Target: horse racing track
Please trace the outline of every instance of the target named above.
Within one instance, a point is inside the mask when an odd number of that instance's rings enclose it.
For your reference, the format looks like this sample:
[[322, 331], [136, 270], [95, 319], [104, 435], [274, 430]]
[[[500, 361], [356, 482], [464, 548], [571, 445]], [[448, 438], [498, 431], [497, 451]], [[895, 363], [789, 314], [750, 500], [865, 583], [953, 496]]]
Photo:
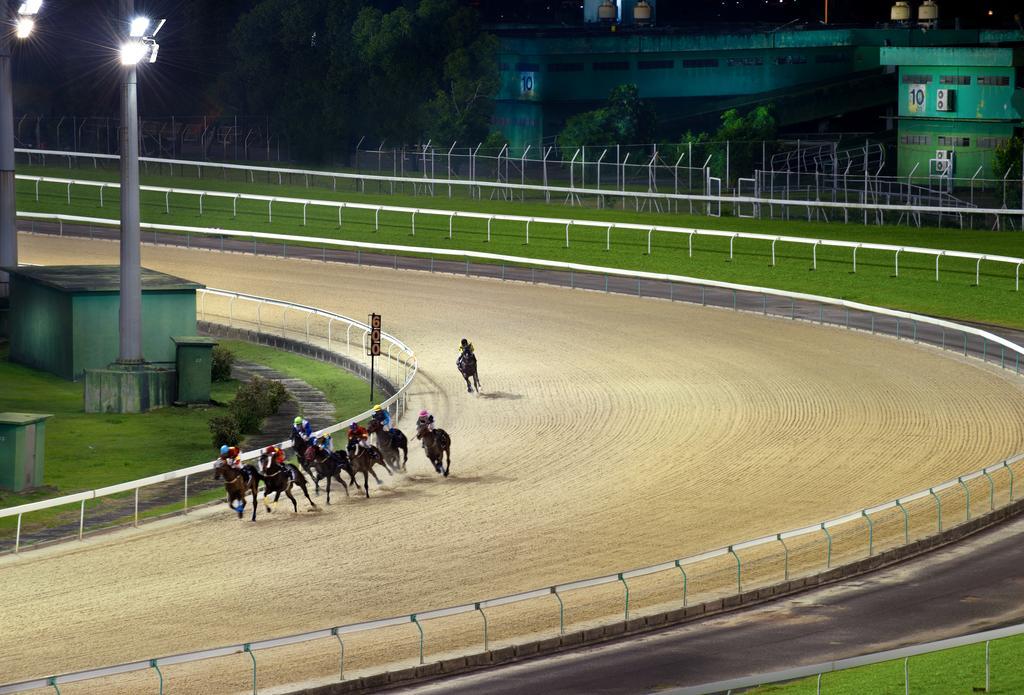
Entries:
[[[144, 265], [217, 286], [316, 306], [355, 317], [381, 312], [385, 328], [415, 349], [421, 371], [410, 393], [406, 433], [420, 408], [429, 408], [453, 438], [451, 478], [436, 476], [415, 440], [410, 448], [409, 473], [385, 480], [369, 499], [339, 494], [332, 505], [311, 513], [302, 498], [297, 515], [283, 505], [250, 524], [218, 505], [193, 515], [0, 559], [4, 595], [0, 608], [0, 683], [460, 604], [641, 566], [808, 524], [897, 497], [997, 461], [1018, 450], [1024, 429], [1024, 400], [1014, 376], [935, 349], [858, 332], [696, 306], [497, 281], [180, 249], [144, 248]], [[326, 639], [259, 653], [259, 688], [337, 678], [338, 644]], [[252, 688], [250, 655], [240, 654], [163, 670], [167, 692], [243, 692]], [[346, 673], [418, 659], [417, 626], [408, 624], [354, 636], [345, 643]], [[550, 597], [488, 612], [494, 646], [558, 629], [558, 607]], [[114, 262], [118, 247], [108, 242], [26, 237], [22, 257], [29, 263]], [[479, 615], [470, 614], [434, 621], [425, 628], [430, 659], [480, 643]], [[566, 597], [565, 621], [575, 626], [621, 611], [622, 588], [611, 586]], [[62, 692], [133, 693], [154, 690], [156, 674], [142, 672], [64, 687]], [[470, 395], [454, 365], [461, 336], [476, 343], [483, 392]], [[631, 601], [637, 612], [669, 601], [669, 588], [637, 583]], [[730, 576], [726, 566], [721, 576], [696, 578], [691, 592], [710, 591]]]

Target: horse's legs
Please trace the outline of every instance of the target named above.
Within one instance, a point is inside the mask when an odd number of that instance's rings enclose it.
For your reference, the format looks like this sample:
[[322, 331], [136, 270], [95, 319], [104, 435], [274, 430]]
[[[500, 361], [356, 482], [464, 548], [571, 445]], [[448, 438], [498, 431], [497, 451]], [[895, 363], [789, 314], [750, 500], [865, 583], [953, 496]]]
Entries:
[[364, 477], [364, 484], [363, 486], [366, 498], [369, 498], [368, 485], [368, 478], [367, 471], [365, 470], [363, 471]]
[[404, 472], [407, 468], [408, 452], [408, 448], [407, 446], [400, 449], [403, 453], [403, 458], [401, 467]]
[[[252, 499], [252, 514], [251, 521], [255, 522], [256, 518], [256, 513], [258, 505], [257, 501], [258, 491], [258, 483], [254, 481], [251, 488]], [[244, 500], [244, 494], [243, 496], [243, 502]]]
[[346, 496], [349, 496], [348, 486], [342, 479], [340, 475], [340, 470], [336, 470], [333, 477], [342, 485], [345, 491]]
[[451, 462], [450, 453], [450, 447], [446, 447], [441, 454], [447, 454], [447, 465], [444, 470], [444, 477], [448, 477], [450, 469]]
[[[330, 506], [331, 477], [330, 476], [326, 476], [326, 504]], [[319, 488], [317, 485], [317, 497]]]
[[292, 512], [298, 515], [299, 511], [299, 503], [295, 502], [295, 497], [292, 493], [292, 486], [290, 485], [285, 488], [285, 493], [292, 502]]
[[298, 483], [298, 485], [303, 492], [306, 498], [312, 507], [316, 508], [317, 505], [313, 502], [308, 493], [308, 486], [304, 483]]

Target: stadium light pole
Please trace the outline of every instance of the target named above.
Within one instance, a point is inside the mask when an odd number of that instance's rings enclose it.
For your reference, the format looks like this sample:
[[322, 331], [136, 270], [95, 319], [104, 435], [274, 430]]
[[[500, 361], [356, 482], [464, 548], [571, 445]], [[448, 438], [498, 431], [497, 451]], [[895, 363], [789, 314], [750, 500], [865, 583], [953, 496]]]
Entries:
[[134, 16], [134, 0], [121, 0], [121, 15], [128, 24], [128, 36], [120, 48], [120, 58], [124, 72], [122, 85], [120, 142], [121, 206], [119, 344], [118, 365], [134, 366], [143, 364], [141, 307], [142, 301], [141, 278], [141, 254], [138, 147], [137, 70], [139, 62], [155, 62], [159, 47], [153, 38], [165, 22], [160, 20], [150, 34], [151, 21], [147, 18]]
[[[13, 12], [14, 7], [9, 0], [0, 0], [0, 80], [0, 267], [16, 267], [18, 263], [16, 222], [13, 105], [13, 86], [11, 62], [11, 54], [14, 36], [20, 39], [28, 38], [34, 27], [34, 20], [41, 7], [42, 0], [26, 0], [17, 5], [17, 11]], [[6, 297], [9, 293], [8, 274], [0, 271], [0, 297]]]

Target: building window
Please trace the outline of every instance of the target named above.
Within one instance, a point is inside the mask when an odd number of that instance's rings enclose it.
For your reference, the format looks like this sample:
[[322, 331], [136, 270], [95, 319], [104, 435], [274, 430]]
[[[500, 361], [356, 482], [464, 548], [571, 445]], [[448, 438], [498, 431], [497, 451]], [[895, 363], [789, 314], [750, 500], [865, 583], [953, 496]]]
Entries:
[[682, 61], [683, 68], [715, 68], [719, 66], [719, 60], [712, 58], [710, 59], [688, 59]]
[[901, 144], [916, 145], [928, 145], [930, 142], [930, 137], [927, 135], [902, 135], [900, 139]]
[[629, 61], [608, 61], [606, 62], [597, 62], [593, 63], [593, 69], [597, 71], [610, 71], [629, 70]]
[[938, 138], [938, 145], [941, 147], [945, 146], [954, 147], [970, 147], [970, 139], [967, 137], [943, 136], [939, 135]]
[[540, 68], [539, 64], [533, 63], [529, 63], [521, 62], [516, 64], [516, 71], [521, 72], [538, 72]]
[[584, 63], [552, 63], [548, 65], [548, 70], [551, 72], [574, 72], [583, 71], [584, 67]]
[[749, 58], [732, 58], [728, 59], [727, 64], [729, 66], [758, 66], [763, 65], [763, 59], [760, 57], [751, 57]]
[[806, 64], [807, 60], [805, 56], [799, 55], [792, 55], [788, 56], [778, 56], [776, 59], [776, 64], [780, 65], [795, 64]]
[[640, 70], [670, 69], [674, 67], [674, 60], [645, 60], [643, 61], [639, 61], [638, 66]]
[[902, 75], [902, 83], [907, 84], [924, 84], [931, 83], [933, 79], [931, 75]]
[[944, 75], [939, 79], [940, 84], [955, 85], [970, 85], [971, 81], [970, 76]]
[[1009, 86], [1009, 76], [978, 76], [978, 84], [982, 86]]
[[990, 148], [1005, 147], [1009, 141], [1005, 138], [997, 138], [990, 137], [986, 138], [979, 138], [977, 141], [977, 146], [983, 148]]
[[815, 62], [819, 64], [832, 63], [841, 63], [850, 62], [851, 58], [850, 54], [840, 53], [831, 53], [829, 54], [820, 54], [815, 56]]

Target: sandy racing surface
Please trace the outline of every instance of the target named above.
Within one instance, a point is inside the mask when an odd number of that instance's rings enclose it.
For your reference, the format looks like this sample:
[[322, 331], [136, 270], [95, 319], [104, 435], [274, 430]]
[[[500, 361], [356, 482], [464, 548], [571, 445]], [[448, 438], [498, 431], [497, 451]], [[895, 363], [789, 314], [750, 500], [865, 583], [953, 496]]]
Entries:
[[[299, 302], [359, 318], [377, 310], [386, 329], [416, 350], [422, 370], [410, 393], [410, 411], [429, 407], [453, 437], [451, 479], [438, 479], [416, 445], [410, 449], [409, 474], [389, 480], [369, 500], [339, 497], [321, 513], [278, 511], [253, 523], [239, 521], [222, 506], [178, 519], [0, 560], [0, 683], [437, 608], [651, 564], [817, 521], [902, 495], [999, 460], [1023, 448], [1024, 401], [1019, 383], [974, 361], [871, 335], [682, 304], [494, 281], [176, 249], [143, 248], [144, 265], [219, 287]], [[260, 688], [338, 674], [336, 642], [258, 653]], [[170, 670], [167, 692], [241, 692], [252, 687], [249, 656], [239, 655]], [[22, 236], [21, 260], [30, 263], [116, 263], [116, 244]], [[410, 624], [346, 643], [347, 668], [357, 669], [417, 655], [417, 629]], [[550, 600], [491, 615], [492, 641], [557, 626], [557, 606]], [[428, 627], [428, 654], [480, 642], [479, 617]], [[461, 336], [475, 341], [484, 396], [468, 396], [453, 363]], [[136, 692], [155, 688], [156, 675], [144, 674], [62, 688], [62, 692]], [[570, 622], [614, 612], [621, 588], [566, 606]]]

